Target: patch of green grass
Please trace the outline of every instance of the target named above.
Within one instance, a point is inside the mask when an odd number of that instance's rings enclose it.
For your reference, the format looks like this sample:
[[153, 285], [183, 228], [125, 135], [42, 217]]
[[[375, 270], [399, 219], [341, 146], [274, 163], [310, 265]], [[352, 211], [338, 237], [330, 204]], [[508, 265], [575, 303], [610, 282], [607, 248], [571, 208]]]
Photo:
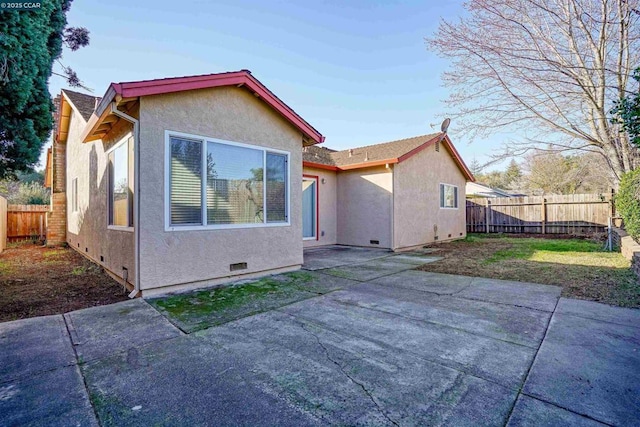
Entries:
[[242, 282], [218, 288], [173, 295], [163, 298], [153, 299], [149, 302], [172, 318], [176, 319], [181, 326], [190, 332], [226, 322], [241, 317], [283, 305], [293, 301], [311, 297], [314, 293], [318, 293], [310, 284], [314, 277], [306, 272], [294, 272], [277, 276], [273, 276], [247, 282]]
[[82, 266], [77, 266], [73, 268], [72, 273], [72, 274], [77, 276], [84, 275], [87, 271], [86, 267]]
[[9, 263], [5, 261], [0, 261], [0, 274], [9, 274], [13, 272], [13, 266]]
[[420, 270], [451, 274], [455, 274], [562, 286], [562, 296], [597, 301], [627, 307], [640, 307], [640, 285], [630, 268], [630, 263], [620, 253], [603, 251], [603, 242], [580, 239], [555, 239], [506, 237], [506, 235], [494, 235], [476, 234], [458, 242], [444, 243], [439, 245], [439, 254], [444, 256], [443, 260], [421, 266]]
[[550, 258], [556, 258], [561, 254], [572, 254], [575, 256], [580, 256], [585, 253], [602, 252], [602, 245], [591, 241], [575, 239], [560, 239], [556, 240], [550, 239], [503, 238], [499, 241], [510, 244], [509, 248], [496, 251], [490, 257], [486, 258], [485, 263], [491, 263], [511, 259], [530, 259], [535, 256], [541, 254], [545, 254]]
[[65, 254], [65, 250], [61, 249], [50, 249], [52, 250], [48, 250], [42, 253], [42, 255], [44, 258], [48, 258], [57, 257]]

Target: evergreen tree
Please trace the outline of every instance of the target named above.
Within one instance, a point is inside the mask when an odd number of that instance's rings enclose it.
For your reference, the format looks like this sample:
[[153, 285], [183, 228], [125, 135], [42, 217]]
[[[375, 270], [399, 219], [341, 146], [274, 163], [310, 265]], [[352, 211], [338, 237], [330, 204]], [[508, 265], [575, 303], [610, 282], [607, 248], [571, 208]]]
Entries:
[[515, 186], [517, 186], [522, 176], [522, 172], [520, 167], [518, 163], [513, 159], [512, 159], [507, 169], [504, 174], [504, 181], [506, 189], [514, 189]]
[[[73, 50], [88, 43], [88, 31], [83, 28], [66, 28], [66, 15], [72, 0], [51, 0], [41, 2], [41, 8], [30, 10], [0, 10], [0, 177], [13, 176], [19, 171], [29, 170], [38, 160], [42, 145], [49, 136], [52, 126], [52, 103], [48, 90], [48, 81], [52, 73], [53, 64], [61, 57], [63, 42]], [[70, 84], [79, 83], [74, 71], [63, 66], [64, 73]]]

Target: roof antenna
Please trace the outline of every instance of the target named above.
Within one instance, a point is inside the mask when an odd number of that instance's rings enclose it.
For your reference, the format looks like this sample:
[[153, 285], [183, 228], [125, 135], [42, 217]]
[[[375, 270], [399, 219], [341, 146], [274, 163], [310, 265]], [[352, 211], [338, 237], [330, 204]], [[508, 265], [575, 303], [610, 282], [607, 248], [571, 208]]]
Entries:
[[365, 152], [365, 157], [364, 161], [368, 161], [369, 160], [368, 156], [368, 152], [369, 151]]
[[96, 110], [99, 102], [99, 98], [97, 97], [95, 97], [94, 100], [94, 111]]
[[352, 157], [353, 155], [353, 149], [349, 149], [349, 157]]

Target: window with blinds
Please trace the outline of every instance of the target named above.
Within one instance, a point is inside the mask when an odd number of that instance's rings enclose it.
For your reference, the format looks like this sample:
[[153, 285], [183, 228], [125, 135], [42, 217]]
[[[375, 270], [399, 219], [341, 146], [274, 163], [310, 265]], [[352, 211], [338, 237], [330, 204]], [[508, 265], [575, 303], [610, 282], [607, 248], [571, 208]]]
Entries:
[[170, 144], [170, 218], [171, 225], [202, 225], [202, 141], [171, 137]]
[[241, 226], [257, 226], [264, 224], [288, 224], [288, 153], [275, 152], [259, 147], [207, 139], [195, 139], [185, 138], [176, 135], [168, 137], [169, 151], [169, 227], [192, 226], [199, 226], [211, 228]]
[[458, 208], [458, 187], [453, 185], [445, 184], [440, 184], [440, 208]]

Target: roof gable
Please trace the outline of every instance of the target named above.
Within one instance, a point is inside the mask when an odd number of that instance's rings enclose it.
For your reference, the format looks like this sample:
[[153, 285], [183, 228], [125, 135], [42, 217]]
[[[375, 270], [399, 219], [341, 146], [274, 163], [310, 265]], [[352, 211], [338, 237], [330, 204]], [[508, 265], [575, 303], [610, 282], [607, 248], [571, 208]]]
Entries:
[[65, 89], [63, 89], [62, 92], [86, 122], [88, 121], [95, 109], [97, 105], [101, 98], [86, 94]]
[[433, 144], [442, 143], [446, 148], [458, 167], [469, 181], [475, 181], [475, 179], [446, 134], [442, 133], [434, 133], [378, 144], [337, 151], [322, 147], [307, 147], [303, 153], [303, 162], [309, 166], [335, 170], [348, 170], [387, 164], [401, 163]]
[[323, 142], [325, 137], [319, 132], [252, 75], [247, 69], [239, 71], [203, 75], [168, 78], [130, 82], [112, 83], [102, 99], [90, 121], [90, 127], [85, 133], [85, 141], [97, 139], [101, 137], [98, 131], [99, 126], [111, 103], [115, 100], [131, 99], [146, 96], [226, 86], [234, 86], [248, 90], [278, 113], [286, 120], [303, 134], [310, 145]]

